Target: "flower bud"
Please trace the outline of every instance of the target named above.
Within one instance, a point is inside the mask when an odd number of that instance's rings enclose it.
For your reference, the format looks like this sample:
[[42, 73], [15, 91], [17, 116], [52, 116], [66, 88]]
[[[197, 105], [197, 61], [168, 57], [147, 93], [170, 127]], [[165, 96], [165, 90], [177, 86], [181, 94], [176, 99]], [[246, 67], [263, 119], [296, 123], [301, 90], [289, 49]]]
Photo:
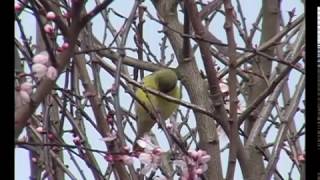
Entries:
[[49, 20], [54, 20], [56, 18], [56, 14], [53, 12], [51, 11], [46, 14], [46, 18]]

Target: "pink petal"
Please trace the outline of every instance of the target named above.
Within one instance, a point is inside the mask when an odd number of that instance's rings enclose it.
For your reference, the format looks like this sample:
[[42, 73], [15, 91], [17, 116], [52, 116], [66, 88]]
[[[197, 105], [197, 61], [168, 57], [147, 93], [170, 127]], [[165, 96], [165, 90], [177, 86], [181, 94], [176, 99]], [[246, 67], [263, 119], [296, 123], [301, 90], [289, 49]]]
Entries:
[[197, 158], [198, 156], [198, 152], [194, 150], [190, 150], [192, 151], [189, 151], [189, 154], [192, 156], [190, 157]]
[[174, 126], [173, 125], [171, 122], [167, 122], [166, 124], [166, 128], [170, 129]]
[[147, 143], [143, 140], [139, 139], [137, 142], [138, 144], [141, 148], [145, 148], [147, 145]]
[[62, 48], [65, 49], [69, 48], [69, 43], [68, 42], [64, 42], [62, 45]]
[[23, 6], [19, 3], [15, 3], [14, 5], [15, 11], [19, 12], [20, 10], [21, 12], [22, 7]]
[[33, 63], [39, 63], [44, 65], [48, 65], [49, 61], [48, 53], [46, 51], [42, 51], [42, 52], [38, 54], [33, 57]]
[[206, 170], [207, 172], [208, 166], [207, 164], [204, 164], [199, 167], [202, 171], [203, 174]]
[[204, 171], [200, 168], [196, 169], [195, 173], [196, 171], [196, 174], [202, 174], [203, 172]]
[[48, 20], [54, 20], [56, 18], [56, 14], [53, 12], [51, 11], [47, 13], [46, 16]]
[[220, 88], [222, 93], [225, 93], [229, 91], [228, 87], [229, 88], [225, 83], [219, 83]]
[[199, 149], [198, 151], [198, 155], [201, 156], [207, 155], [206, 151]]
[[304, 154], [299, 154], [297, 158], [299, 162], [300, 161], [305, 161], [305, 157]]
[[162, 152], [165, 152], [159, 147], [155, 147], [152, 151], [153, 154], [157, 156], [161, 155]]
[[35, 163], [37, 162], [37, 158], [36, 157], [32, 157], [31, 160], [34, 164]]
[[45, 32], [50, 34], [53, 33], [54, 29], [52, 25], [48, 24], [47, 23], [44, 27]]
[[76, 136], [76, 138], [75, 136], [73, 140], [74, 144], [79, 145], [81, 144], [81, 138], [78, 136]]
[[36, 131], [39, 133], [44, 133], [45, 132], [43, 127], [41, 126], [40, 126], [36, 128]]
[[205, 163], [207, 163], [211, 158], [211, 156], [209, 155], [205, 155], [200, 158], [200, 162]]
[[237, 113], [241, 113], [245, 110], [245, 106], [241, 104], [238, 104], [237, 111]]
[[32, 67], [32, 72], [36, 73], [35, 74], [35, 78], [36, 77], [40, 79], [44, 76], [45, 76], [46, 72], [47, 72], [47, 68], [46, 66], [42, 64], [36, 63], [37, 64], [33, 64]]
[[55, 68], [52, 66], [51, 65], [48, 69], [47, 73], [46, 74], [49, 79], [54, 80], [57, 78], [58, 73], [56, 69], [57, 68]]

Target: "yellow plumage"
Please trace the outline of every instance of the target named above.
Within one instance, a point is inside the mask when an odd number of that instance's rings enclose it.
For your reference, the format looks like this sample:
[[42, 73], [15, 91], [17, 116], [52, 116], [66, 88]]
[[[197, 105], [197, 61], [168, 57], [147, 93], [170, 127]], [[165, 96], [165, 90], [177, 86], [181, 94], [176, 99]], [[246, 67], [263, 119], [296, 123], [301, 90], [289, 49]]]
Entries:
[[[143, 85], [146, 87], [161, 91], [161, 92], [165, 93], [170, 96], [177, 98], [181, 98], [180, 89], [177, 84], [177, 77], [174, 71], [168, 69], [164, 69], [155, 72], [143, 78]], [[170, 117], [173, 112], [177, 110], [178, 104], [173, 103], [168, 101], [161, 97], [152, 94], [139, 88], [138, 87], [135, 94], [138, 99], [143, 102], [150, 112], [156, 113], [160, 113], [162, 120], [165, 120]], [[137, 136], [136, 140], [142, 137], [144, 133], [149, 132], [152, 127], [156, 123], [146, 111], [143, 106], [140, 105], [139, 102], [136, 102], [135, 105], [136, 114], [138, 118], [137, 127]]]

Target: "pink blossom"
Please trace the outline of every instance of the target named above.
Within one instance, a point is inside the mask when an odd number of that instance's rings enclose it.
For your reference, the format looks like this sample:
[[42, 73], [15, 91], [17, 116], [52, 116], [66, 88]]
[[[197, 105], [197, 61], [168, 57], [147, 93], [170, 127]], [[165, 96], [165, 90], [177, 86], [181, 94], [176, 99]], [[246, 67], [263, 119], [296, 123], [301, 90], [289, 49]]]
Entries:
[[49, 20], [54, 20], [56, 18], [56, 14], [54, 12], [50, 11], [46, 14], [46, 18]]
[[48, 65], [49, 63], [49, 59], [47, 51], [43, 51], [33, 57], [33, 63], [40, 63], [38, 64]]
[[229, 89], [228, 85], [224, 82], [220, 82], [219, 85], [222, 93], [226, 93], [230, 90]]
[[200, 162], [203, 163], [207, 163], [211, 158], [211, 156], [206, 154], [200, 157]]
[[31, 160], [34, 164], [35, 163], [37, 162], [37, 158], [36, 157], [32, 157]]
[[172, 129], [173, 125], [171, 122], [166, 122], [166, 128], [168, 129]]
[[69, 48], [69, 43], [68, 42], [64, 42], [62, 45], [62, 48], [65, 49]]
[[161, 162], [161, 156], [159, 154], [145, 153], [140, 153], [139, 158], [140, 162], [146, 165], [141, 169], [141, 173], [145, 175], [150, 171], [155, 171], [157, 169]]
[[297, 158], [298, 161], [303, 162], [305, 161], [305, 155], [303, 154], [299, 154]]
[[140, 147], [144, 149], [144, 152], [140, 153], [139, 155], [139, 159], [141, 162], [141, 163], [145, 165], [141, 170], [141, 173], [145, 175], [150, 171], [154, 171], [157, 169], [161, 162], [161, 155], [163, 151], [162, 150], [159, 146], [154, 145], [151, 141], [150, 137], [148, 136], [144, 136], [144, 137], [138, 140], [137, 142]]
[[40, 133], [44, 133], [45, 131], [43, 127], [42, 126], [38, 126], [36, 129], [37, 132]]
[[198, 157], [201, 158], [203, 156], [207, 155], [206, 151], [199, 149], [198, 152]]
[[48, 24], [47, 23], [44, 27], [45, 32], [50, 34], [53, 33], [54, 29], [52, 25]]
[[76, 136], [76, 138], [75, 136], [73, 140], [74, 144], [79, 145], [81, 144], [81, 138], [78, 136]]
[[210, 159], [211, 157], [204, 151], [200, 149], [201, 150], [195, 151], [196, 150], [189, 151], [189, 155], [191, 156], [183, 156], [182, 159], [174, 160], [173, 162], [176, 166], [180, 168], [182, 173], [181, 175], [181, 179], [188, 180], [188, 179], [192, 179], [196, 180], [199, 179], [199, 175], [203, 174], [208, 168], [207, 163]]
[[22, 104], [26, 104], [30, 102], [30, 96], [29, 95], [26, 91], [22, 90], [18, 93], [20, 93], [20, 96], [22, 100]]
[[190, 156], [194, 158], [197, 158], [198, 156], [198, 152], [194, 150], [190, 151], [189, 152]]
[[25, 91], [30, 95], [32, 92], [32, 84], [29, 82], [25, 82], [21, 84], [20, 87], [20, 91]]
[[159, 146], [156, 145], [151, 142], [151, 138], [149, 136], [145, 135], [144, 137], [140, 138], [137, 142], [140, 147], [144, 149], [144, 151], [149, 152], [151, 153], [154, 149], [159, 148], [160, 150]]
[[17, 2], [17, 3], [14, 4], [15, 11], [19, 12], [20, 11], [22, 10], [22, 4]]
[[46, 75], [49, 79], [54, 80], [57, 78], [58, 73], [56, 69], [57, 68], [55, 68], [52, 66], [50, 66], [47, 71]]
[[46, 75], [47, 71], [47, 67], [45, 65], [38, 63], [34, 64], [32, 66], [32, 72], [36, 73], [35, 74], [35, 78], [36, 77], [40, 79], [44, 76]]

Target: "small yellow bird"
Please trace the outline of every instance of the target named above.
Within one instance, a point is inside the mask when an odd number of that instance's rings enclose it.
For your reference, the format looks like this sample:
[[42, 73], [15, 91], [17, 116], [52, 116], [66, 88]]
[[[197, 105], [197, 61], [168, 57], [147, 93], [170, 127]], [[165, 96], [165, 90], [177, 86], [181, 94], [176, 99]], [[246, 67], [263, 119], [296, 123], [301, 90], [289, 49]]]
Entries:
[[[161, 69], [143, 78], [143, 85], [148, 88], [150, 88], [161, 91], [161, 92], [173, 97], [181, 99], [180, 89], [177, 82], [178, 80], [176, 73], [172, 70], [168, 69]], [[170, 102], [159, 96], [154, 95], [143, 90], [138, 88], [135, 93], [136, 97], [142, 102], [143, 102], [147, 109], [154, 114], [159, 113], [163, 121], [170, 117], [173, 112], [177, 110], [178, 104]], [[139, 138], [143, 137], [145, 133], [150, 131], [153, 126], [156, 122], [139, 102], [135, 101], [135, 109], [138, 120], [137, 125], [137, 131], [136, 142]]]

